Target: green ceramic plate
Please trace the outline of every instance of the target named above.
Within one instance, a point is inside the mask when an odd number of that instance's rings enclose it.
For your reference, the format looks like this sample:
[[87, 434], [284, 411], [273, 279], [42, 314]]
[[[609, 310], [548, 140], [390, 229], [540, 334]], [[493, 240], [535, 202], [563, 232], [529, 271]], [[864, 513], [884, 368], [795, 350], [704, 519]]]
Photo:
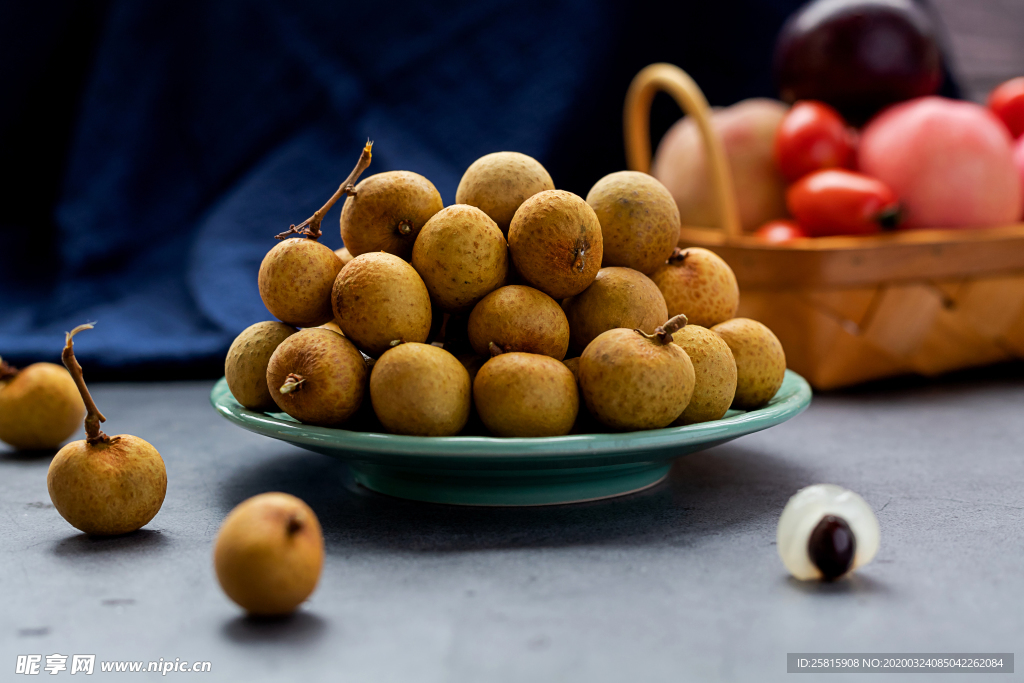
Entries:
[[632, 493], [652, 486], [664, 479], [674, 458], [715, 446], [736, 438], [780, 424], [807, 409], [811, 399], [811, 389], [803, 378], [787, 369], [783, 385], [766, 407], [750, 412], [730, 411], [725, 418], [712, 422], [640, 432], [593, 434], [538, 438], [497, 438], [485, 436], [416, 437], [311, 426], [300, 423], [283, 413], [257, 413], [243, 408], [230, 393], [225, 378], [216, 383], [211, 394], [211, 403], [226, 418], [245, 429], [346, 461], [358, 482], [368, 488], [392, 496], [437, 503], [503, 506], [544, 505], [586, 501]]

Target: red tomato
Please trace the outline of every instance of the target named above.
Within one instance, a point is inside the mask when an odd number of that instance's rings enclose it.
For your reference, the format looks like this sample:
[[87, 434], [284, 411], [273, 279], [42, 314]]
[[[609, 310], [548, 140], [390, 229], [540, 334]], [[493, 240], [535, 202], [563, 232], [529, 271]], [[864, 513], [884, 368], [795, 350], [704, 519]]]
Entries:
[[778, 219], [767, 222], [756, 231], [755, 235], [767, 242], [772, 243], [780, 243], [790, 241], [794, 239], [809, 237], [808, 235], [795, 221], [784, 219]]
[[1007, 81], [996, 87], [989, 95], [988, 106], [1006, 125], [1014, 138], [1020, 137], [1024, 132], [1024, 77], [1018, 77]]
[[899, 202], [894, 192], [881, 181], [862, 174], [844, 170], [833, 169], [818, 171], [806, 176], [788, 188], [786, 198], [788, 210], [808, 234], [814, 237], [832, 235], [855, 235], [877, 233], [883, 228], [893, 228], [899, 222], [900, 212]]
[[834, 108], [821, 101], [798, 101], [787, 113], [776, 132], [774, 140], [774, 156], [777, 167], [791, 183], [810, 173], [825, 168], [853, 168], [856, 141], [856, 134]]

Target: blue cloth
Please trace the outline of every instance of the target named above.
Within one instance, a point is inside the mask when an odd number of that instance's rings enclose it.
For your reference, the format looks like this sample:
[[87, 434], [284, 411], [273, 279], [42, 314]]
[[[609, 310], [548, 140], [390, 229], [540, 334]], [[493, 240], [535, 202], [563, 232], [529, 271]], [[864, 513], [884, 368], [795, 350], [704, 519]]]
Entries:
[[[257, 292], [257, 269], [275, 234], [311, 215], [347, 175], [367, 137], [375, 141], [371, 172], [410, 169], [431, 179], [449, 205], [462, 172], [477, 157], [496, 150], [519, 150], [545, 163], [558, 186], [582, 194], [601, 176], [624, 167], [620, 109], [631, 76], [651, 61], [672, 61], [692, 73], [714, 104], [728, 104], [744, 97], [773, 95], [769, 59], [776, 31], [799, 0], [653, 3], [627, 0], [593, 0], [443, 3], [419, 2], [190, 2], [178, 0], [10, 3], [0, 10], [0, 81], [5, 97], [0, 118], [0, 148], [6, 167], [0, 222], [0, 355], [16, 363], [58, 358], [65, 331], [84, 321], [98, 321], [97, 328], [76, 340], [79, 357], [91, 373], [123, 372], [137, 377], [215, 373], [233, 336], [250, 324], [270, 318]], [[662, 132], [680, 114], [660, 97], [655, 108], [654, 133]], [[325, 245], [340, 248], [336, 207], [324, 221]]]

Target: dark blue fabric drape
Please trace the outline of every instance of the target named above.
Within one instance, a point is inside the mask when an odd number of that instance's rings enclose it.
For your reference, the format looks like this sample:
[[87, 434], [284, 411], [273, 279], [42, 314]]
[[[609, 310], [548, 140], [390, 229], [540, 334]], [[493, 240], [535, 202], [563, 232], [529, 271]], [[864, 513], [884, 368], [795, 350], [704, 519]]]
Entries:
[[[690, 71], [716, 105], [751, 96], [771, 96], [770, 58], [775, 32], [799, 0], [652, 3], [624, 0], [469, 2], [321, 2], [126, 0], [118, 2], [8, 3], [0, 20], [0, 155], [6, 167], [0, 195], [0, 355], [15, 363], [58, 358], [65, 330], [90, 319], [99, 325], [79, 340], [79, 356], [91, 372], [123, 371], [140, 377], [214, 372], [234, 336], [247, 325], [269, 317], [258, 296], [255, 273], [275, 234], [310, 215], [348, 173], [366, 137], [375, 140], [372, 172], [405, 168], [427, 175], [451, 204], [461, 172], [479, 155], [508, 148], [535, 156], [547, 166], [558, 186], [582, 194], [603, 174], [624, 168], [620, 107], [631, 76], [648, 62], [669, 60]], [[658, 100], [655, 110], [655, 135], [680, 115], [672, 104]], [[338, 248], [337, 207], [324, 222], [326, 245]]]

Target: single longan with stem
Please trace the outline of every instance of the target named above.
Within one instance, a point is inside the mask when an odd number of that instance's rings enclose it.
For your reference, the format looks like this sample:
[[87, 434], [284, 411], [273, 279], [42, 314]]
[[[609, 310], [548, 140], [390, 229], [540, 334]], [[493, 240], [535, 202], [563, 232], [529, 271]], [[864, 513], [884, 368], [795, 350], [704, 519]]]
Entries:
[[281, 342], [271, 356], [267, 369], [267, 384], [273, 399], [280, 409], [301, 422], [322, 426], [334, 426], [344, 422], [354, 415], [362, 403], [366, 390], [368, 367], [362, 355], [350, 340], [330, 330], [318, 328], [300, 330]]
[[[269, 312], [283, 322], [296, 327], [310, 328], [329, 323], [334, 317], [331, 302], [331, 292], [336, 278], [343, 266], [342, 259], [329, 248], [318, 242], [322, 234], [320, 227], [324, 215], [341, 196], [354, 191], [354, 184], [360, 175], [370, 165], [372, 142], [367, 142], [354, 169], [327, 203], [312, 216], [298, 225], [291, 225], [289, 230], [276, 236], [282, 242], [269, 251], [261, 264], [258, 277], [258, 285], [261, 297]], [[297, 234], [299, 238], [285, 239]]]
[[673, 342], [673, 333], [686, 325], [686, 316], [676, 316], [657, 328], [654, 334], [622, 328], [609, 330], [601, 334], [589, 344], [580, 359], [578, 373], [580, 389], [589, 411], [608, 427], [619, 430], [636, 430], [655, 429], [668, 426], [686, 409], [693, 394], [695, 381], [694, 368], [687, 354]]
[[47, 486], [51, 500], [59, 513], [74, 527], [86, 533], [96, 535], [117, 535], [137, 530], [149, 522], [159, 511], [165, 496], [167, 481], [164, 463], [158, 451], [148, 442], [131, 435], [106, 436], [99, 425], [107, 420], [96, 406], [85, 383], [82, 369], [74, 355], [73, 337], [81, 331], [94, 328], [92, 324], [84, 324], [67, 333], [62, 359], [77, 386], [87, 410], [85, 421], [86, 439], [70, 443], [62, 448], [51, 461], [47, 476]]
[[85, 408], [75, 383], [64, 367], [50, 363], [36, 363], [19, 370], [0, 359], [0, 440], [20, 450], [55, 449], [77, 430], [85, 415]]
[[435, 186], [425, 176], [407, 171], [389, 171], [369, 176], [349, 191], [340, 216], [340, 234], [345, 246], [353, 257], [372, 252], [385, 251], [408, 261], [418, 234], [428, 220], [443, 208], [443, 201]]

